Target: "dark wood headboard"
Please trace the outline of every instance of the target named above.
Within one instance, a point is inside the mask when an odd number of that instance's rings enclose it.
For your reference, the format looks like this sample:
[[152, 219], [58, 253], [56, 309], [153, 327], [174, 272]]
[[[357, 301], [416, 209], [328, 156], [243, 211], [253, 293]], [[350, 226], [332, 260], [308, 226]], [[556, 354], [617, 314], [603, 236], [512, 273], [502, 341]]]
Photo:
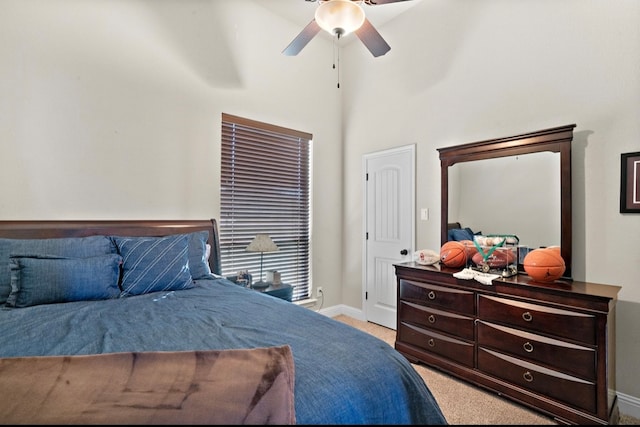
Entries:
[[56, 220], [44, 221], [40, 220], [26, 221], [0, 221], [0, 238], [27, 239], [59, 238], [70, 237], [83, 237], [97, 235], [144, 236], [161, 236], [207, 230], [209, 234], [208, 242], [211, 246], [211, 255], [209, 259], [209, 263], [212, 273], [221, 274], [221, 259], [217, 223], [215, 219], [208, 220]]

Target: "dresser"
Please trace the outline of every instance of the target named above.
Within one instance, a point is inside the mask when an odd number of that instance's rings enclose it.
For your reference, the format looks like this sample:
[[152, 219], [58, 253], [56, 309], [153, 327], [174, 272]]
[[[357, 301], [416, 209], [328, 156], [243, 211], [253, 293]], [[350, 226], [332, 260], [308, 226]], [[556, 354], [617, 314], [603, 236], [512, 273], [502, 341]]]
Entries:
[[494, 280], [491, 285], [484, 285], [474, 280], [457, 279], [452, 274], [460, 270], [438, 266], [425, 266], [411, 262], [395, 265], [397, 281], [397, 330], [395, 348], [412, 362], [424, 364], [491, 391], [555, 418], [559, 423], [576, 424], [616, 424], [618, 419], [617, 400], [615, 390], [615, 306], [620, 286], [570, 281], [559, 281], [549, 284], [532, 282], [526, 274]]

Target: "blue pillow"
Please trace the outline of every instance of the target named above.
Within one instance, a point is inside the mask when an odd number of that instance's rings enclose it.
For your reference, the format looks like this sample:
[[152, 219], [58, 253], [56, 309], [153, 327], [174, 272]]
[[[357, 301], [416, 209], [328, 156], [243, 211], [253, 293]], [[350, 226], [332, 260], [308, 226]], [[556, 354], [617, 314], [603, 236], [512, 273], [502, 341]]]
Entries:
[[206, 246], [207, 241], [209, 234], [207, 230], [197, 232], [189, 233], [189, 250], [188, 254], [189, 260], [189, 266], [193, 280], [211, 278], [211, 272], [209, 267]]
[[11, 284], [12, 290], [6, 301], [6, 307], [27, 307], [42, 304], [117, 298], [120, 293], [118, 282], [122, 257], [116, 254], [111, 254], [85, 258], [74, 258], [28, 257], [14, 256], [10, 257]]
[[162, 237], [124, 237], [116, 236], [112, 237], [120, 254], [123, 258], [121, 290], [121, 297], [144, 294], [152, 292], [186, 289], [193, 287], [193, 281], [189, 267], [189, 237], [186, 233]]
[[448, 230], [448, 240], [459, 241], [465, 240], [469, 240], [473, 241], [474, 239], [474, 235], [470, 228], [466, 228], [464, 229], [452, 229]]
[[0, 238], [0, 304], [4, 304], [11, 291], [11, 273], [9, 263], [9, 259], [11, 255], [19, 255], [35, 257], [40, 256], [44, 257], [48, 256], [78, 258], [83, 258], [116, 253], [115, 247], [112, 241], [106, 236], [90, 236], [88, 237], [54, 238], [48, 239], [16, 239]]

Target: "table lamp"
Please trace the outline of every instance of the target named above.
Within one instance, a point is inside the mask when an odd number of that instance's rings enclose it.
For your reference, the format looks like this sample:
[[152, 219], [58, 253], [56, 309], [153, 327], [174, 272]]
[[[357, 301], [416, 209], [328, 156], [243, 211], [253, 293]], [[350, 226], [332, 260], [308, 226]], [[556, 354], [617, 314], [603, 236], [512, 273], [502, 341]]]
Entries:
[[266, 287], [270, 285], [263, 280], [263, 254], [266, 252], [275, 252], [279, 250], [277, 246], [271, 239], [267, 234], [257, 234], [255, 237], [246, 248], [246, 251], [251, 252], [261, 252], [260, 265], [260, 276], [259, 281], [252, 284], [252, 287]]

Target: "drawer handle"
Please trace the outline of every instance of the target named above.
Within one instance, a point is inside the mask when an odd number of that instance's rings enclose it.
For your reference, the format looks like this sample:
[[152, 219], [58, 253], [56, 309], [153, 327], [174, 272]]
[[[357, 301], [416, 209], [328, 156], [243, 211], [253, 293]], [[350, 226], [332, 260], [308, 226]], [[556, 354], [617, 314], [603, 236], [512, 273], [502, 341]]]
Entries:
[[432, 338], [428, 340], [428, 344], [430, 347], [434, 347], [435, 345], [435, 340]]
[[523, 376], [524, 380], [528, 382], [533, 382], [533, 375], [528, 371], [523, 374]]
[[534, 349], [533, 345], [529, 342], [525, 342], [523, 346], [524, 350], [529, 353], [532, 353]]
[[530, 312], [524, 312], [522, 315], [522, 317], [525, 321], [530, 322], [531, 322], [533, 317]]
[[436, 295], [434, 291], [430, 291], [428, 294], [428, 298], [431, 300], [434, 300], [436, 297]]
[[436, 319], [434, 315], [433, 314], [429, 315], [428, 320], [431, 324], [435, 323]]

